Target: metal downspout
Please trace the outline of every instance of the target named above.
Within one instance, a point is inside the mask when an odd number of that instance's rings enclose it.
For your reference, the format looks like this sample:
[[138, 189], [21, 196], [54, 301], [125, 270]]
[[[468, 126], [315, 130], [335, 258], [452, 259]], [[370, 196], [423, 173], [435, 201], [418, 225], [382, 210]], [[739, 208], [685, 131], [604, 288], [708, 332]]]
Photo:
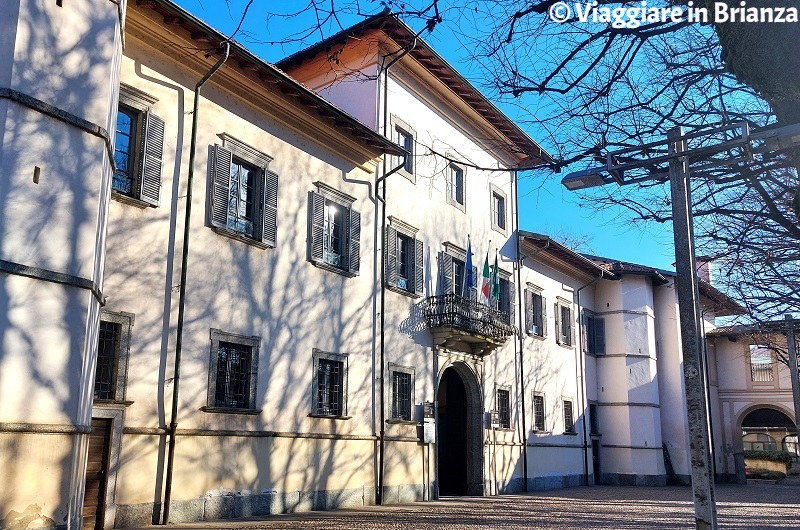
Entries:
[[581, 384], [580, 389], [581, 401], [581, 405], [583, 412], [582, 416], [583, 446], [584, 482], [584, 486], [588, 486], [588, 445], [586, 419], [587, 412], [586, 395], [586, 384], [583, 364], [584, 358], [582, 351], [583, 319], [581, 315], [580, 294], [582, 290], [594, 284], [602, 278], [604, 273], [601, 273], [599, 277], [584, 285], [576, 290], [576, 303], [578, 311], [578, 330], [579, 332], [577, 344], [577, 367]]
[[518, 179], [517, 172], [513, 171], [514, 198], [514, 218], [516, 238], [517, 281], [520, 321], [518, 342], [519, 348], [520, 395], [521, 415], [523, 470], [523, 491], [528, 493], [528, 470], [527, 447], [527, 435], [526, 412], [524, 382], [524, 362], [523, 335], [525, 332], [525, 320], [526, 316], [525, 312], [521, 274], [523, 259], [521, 253], [519, 237], [519, 212], [518, 189]]
[[189, 165], [188, 169], [186, 203], [182, 252], [178, 316], [176, 339], [171, 417], [169, 429], [169, 441], [162, 525], [167, 525], [169, 520], [177, 425], [178, 404], [180, 380], [180, 372], [185, 306], [185, 295], [187, 276], [187, 269], [192, 201], [192, 189], [196, 151], [199, 99], [200, 89], [209, 79], [225, 62], [228, 58], [230, 50], [230, 43], [225, 41], [223, 55], [201, 80], [195, 86]]
[[[380, 376], [379, 453], [378, 457], [379, 461], [378, 480], [376, 495], [376, 505], [383, 505], [383, 497], [384, 460], [385, 444], [385, 322], [385, 250], [382, 243], [381, 245], [380, 290], [381, 288], [380, 305]], [[405, 166], [407, 156], [406, 152], [401, 163], [387, 172], [385, 159], [382, 168], [383, 174], [375, 180], [376, 197], [381, 204], [382, 215], [380, 237], [384, 239], [386, 231], [386, 179]], [[416, 35], [412, 42], [400, 55], [396, 57], [387, 65], [382, 68], [384, 76], [383, 119], [383, 136], [387, 138], [388, 108], [388, 69], [414, 49], [417, 43]], [[379, 194], [377, 186], [382, 186]]]

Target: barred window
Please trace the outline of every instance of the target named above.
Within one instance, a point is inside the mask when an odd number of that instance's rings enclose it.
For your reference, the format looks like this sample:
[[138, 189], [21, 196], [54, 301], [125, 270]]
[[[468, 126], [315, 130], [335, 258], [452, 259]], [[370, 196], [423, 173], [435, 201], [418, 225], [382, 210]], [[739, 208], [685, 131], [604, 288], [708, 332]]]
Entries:
[[411, 421], [412, 384], [412, 374], [399, 371], [392, 371], [392, 406], [391, 415], [392, 419]]
[[499, 423], [500, 428], [508, 429], [511, 427], [510, 408], [510, 391], [507, 389], [497, 389], [496, 400], [497, 398], [497, 407]]
[[534, 422], [534, 431], [545, 431], [545, 407], [544, 396], [538, 394], [533, 396]]
[[589, 404], [590, 426], [590, 430], [592, 435], [599, 435], [600, 433], [599, 427], [598, 404]]
[[563, 402], [564, 424], [564, 433], [574, 433], [575, 431], [573, 411], [573, 405], [572, 401], [566, 400]]
[[260, 337], [248, 337], [211, 329], [211, 346], [209, 372], [208, 404], [209, 412], [224, 412], [234, 409], [256, 409], [256, 391]]
[[317, 413], [323, 415], [338, 416], [342, 416], [343, 388], [343, 370], [344, 366], [342, 362], [325, 359], [320, 359], [317, 372]]
[[101, 321], [99, 331], [97, 366], [96, 372], [94, 394], [95, 399], [109, 400], [114, 399], [116, 386], [116, 368], [119, 346], [120, 324], [105, 321]]

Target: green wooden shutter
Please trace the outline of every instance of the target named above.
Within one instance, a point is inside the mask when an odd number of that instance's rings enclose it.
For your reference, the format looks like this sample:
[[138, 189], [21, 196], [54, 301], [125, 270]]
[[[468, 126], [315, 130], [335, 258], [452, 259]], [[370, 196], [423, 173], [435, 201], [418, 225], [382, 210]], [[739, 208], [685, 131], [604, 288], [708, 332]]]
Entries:
[[[510, 316], [513, 314], [513, 309], [516, 305], [515, 289], [515, 285], [513, 281], [509, 280], [507, 283], [508, 287], [507, 307], [506, 309]], [[513, 323], [513, 318], [511, 320]]]
[[565, 340], [566, 344], [571, 345], [575, 344], [574, 343], [573, 322], [573, 318], [571, 314], [571, 309], [564, 308], [567, 316], [566, 323], [566, 327]]
[[605, 354], [605, 329], [604, 318], [595, 318], [595, 324], [594, 328], [595, 334], [595, 344], [596, 354]]
[[223, 228], [227, 228], [228, 205], [231, 167], [232, 161], [232, 153], [228, 150], [218, 145], [214, 145], [212, 149], [211, 171], [210, 214], [210, 219], [212, 226]]
[[525, 331], [528, 333], [532, 333], [534, 325], [534, 299], [533, 292], [526, 289], [524, 293], [525, 311]]
[[385, 234], [385, 243], [384, 241], [386, 263], [385, 264], [385, 280], [386, 284], [393, 287], [397, 287], [397, 233], [395, 229], [387, 226]]
[[477, 301], [478, 285], [478, 269], [475, 264], [472, 268], [473, 273], [473, 277], [475, 285], [470, 289], [470, 293], [468, 293], [469, 300], [475, 302]]
[[349, 244], [347, 249], [349, 256], [349, 271], [354, 274], [359, 274], [360, 270], [360, 232], [361, 228], [360, 221], [360, 214], [357, 210], [349, 209]]
[[546, 312], [547, 304], [545, 296], [541, 296], [541, 331], [540, 335], [543, 337], [547, 337], [547, 314]]
[[440, 294], [445, 295], [453, 292], [453, 260], [452, 256], [444, 252], [439, 252], [439, 266], [440, 288]]
[[277, 206], [279, 178], [277, 173], [267, 170], [265, 171], [263, 213], [263, 228], [261, 240], [266, 244], [275, 247], [277, 239]]
[[415, 293], [420, 295], [423, 294], [424, 286], [424, 255], [423, 242], [418, 239], [414, 239], [414, 284], [413, 289]]
[[150, 112], [144, 114], [144, 132], [140, 149], [142, 160], [139, 167], [138, 183], [139, 191], [139, 199], [153, 206], [159, 206], [161, 184], [162, 162], [164, 148], [165, 126], [164, 120]]
[[318, 262], [323, 262], [323, 256], [324, 250], [323, 246], [324, 232], [324, 206], [325, 200], [323, 196], [312, 191], [309, 194], [309, 257], [311, 261]]
[[560, 314], [558, 302], [554, 304], [555, 323], [556, 335], [555, 334], [557, 344], [562, 344], [563, 340], [562, 339], [562, 335], [560, 321]]

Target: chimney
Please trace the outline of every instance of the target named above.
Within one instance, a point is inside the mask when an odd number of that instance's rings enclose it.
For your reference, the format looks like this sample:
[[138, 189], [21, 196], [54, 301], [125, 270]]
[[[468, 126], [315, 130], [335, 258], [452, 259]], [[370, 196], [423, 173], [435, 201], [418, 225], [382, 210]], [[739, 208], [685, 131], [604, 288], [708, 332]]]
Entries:
[[704, 281], [710, 284], [712, 283], [712, 268], [713, 258], [706, 256], [697, 256], [696, 259], [697, 273], [699, 278]]

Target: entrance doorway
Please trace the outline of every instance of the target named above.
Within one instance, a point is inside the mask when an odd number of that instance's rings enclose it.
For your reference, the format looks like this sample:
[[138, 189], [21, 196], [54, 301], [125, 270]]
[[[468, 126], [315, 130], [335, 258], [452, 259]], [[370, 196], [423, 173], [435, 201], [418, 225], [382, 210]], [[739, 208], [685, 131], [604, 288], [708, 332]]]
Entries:
[[457, 363], [445, 369], [440, 380], [437, 396], [438, 405], [437, 434], [438, 468], [439, 495], [483, 495], [483, 477], [482, 473], [483, 457], [482, 415], [480, 403], [480, 389], [474, 373], [463, 363]]
[[89, 442], [83, 511], [83, 530], [102, 530], [104, 519], [104, 504], [107, 481], [110, 443], [112, 423], [112, 419], [92, 418], [92, 431], [89, 437]]

